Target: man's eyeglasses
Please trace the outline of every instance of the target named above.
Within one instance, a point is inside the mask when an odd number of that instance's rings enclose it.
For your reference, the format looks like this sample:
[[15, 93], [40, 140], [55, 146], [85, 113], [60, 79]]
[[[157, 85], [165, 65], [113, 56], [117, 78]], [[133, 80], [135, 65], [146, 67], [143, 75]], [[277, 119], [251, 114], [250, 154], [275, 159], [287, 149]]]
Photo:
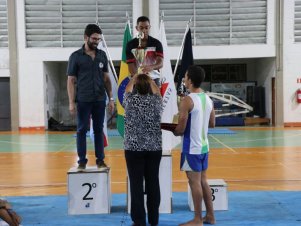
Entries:
[[91, 41], [96, 41], [99, 42], [103, 40], [101, 38], [89, 37], [93, 40]]

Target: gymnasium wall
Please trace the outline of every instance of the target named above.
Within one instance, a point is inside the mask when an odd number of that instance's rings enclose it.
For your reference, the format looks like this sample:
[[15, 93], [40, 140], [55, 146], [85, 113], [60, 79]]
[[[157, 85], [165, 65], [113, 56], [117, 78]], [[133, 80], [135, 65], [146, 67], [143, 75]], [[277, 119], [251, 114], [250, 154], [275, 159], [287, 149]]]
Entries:
[[290, 0], [285, 2], [284, 7], [284, 15], [283, 48], [283, 99], [284, 107], [283, 105], [284, 119], [284, 124], [288, 126], [293, 126], [297, 125], [301, 126], [301, 104], [297, 104], [296, 99], [296, 90], [301, 88], [301, 84], [296, 80], [301, 78], [301, 62], [300, 64], [301, 56], [301, 42], [295, 41], [295, 15], [294, 8], [295, 10], [294, 1]]
[[255, 77], [254, 81], [255, 79], [257, 82], [257, 86], [263, 86], [265, 89], [265, 103], [266, 117], [271, 119], [272, 115], [272, 77], [275, 77], [276, 71], [276, 65], [275, 58], [262, 58], [256, 60]]
[[[45, 127], [47, 122], [46, 105], [46, 95], [45, 72], [45, 66], [44, 62], [67, 62], [71, 53], [78, 48], [27, 48], [25, 44], [24, 4], [23, 0], [16, 3], [17, 9], [17, 29], [18, 53], [19, 93], [19, 112], [20, 118], [19, 125], [21, 128], [28, 127]], [[268, 0], [268, 25], [267, 44], [252, 45], [210, 46], [193, 46], [194, 59], [211, 60], [215, 59], [222, 60], [226, 60], [259, 58], [274, 57], [275, 55], [275, 43], [274, 36], [275, 32], [274, 15], [275, 12], [274, 7], [275, 5], [273, 0]], [[121, 57], [121, 48], [109, 48], [110, 54], [113, 60], [120, 61]], [[180, 46], [176, 47], [172, 47], [168, 49], [171, 59], [174, 60], [178, 58]], [[153, 15], [154, 11], [149, 13]], [[152, 24], [152, 26], [156, 26], [156, 24]], [[151, 10], [155, 10], [153, 7]]]
[[46, 119], [45, 124], [48, 129], [48, 119], [51, 117], [57, 121], [66, 125], [70, 125], [75, 124], [73, 117], [70, 116], [69, 109], [69, 104], [67, 92], [67, 79], [66, 72], [67, 62], [45, 62], [44, 65], [45, 87], [46, 88], [45, 95], [45, 105]]
[[0, 48], [0, 77], [8, 77], [10, 76], [9, 69], [9, 53], [8, 48]]

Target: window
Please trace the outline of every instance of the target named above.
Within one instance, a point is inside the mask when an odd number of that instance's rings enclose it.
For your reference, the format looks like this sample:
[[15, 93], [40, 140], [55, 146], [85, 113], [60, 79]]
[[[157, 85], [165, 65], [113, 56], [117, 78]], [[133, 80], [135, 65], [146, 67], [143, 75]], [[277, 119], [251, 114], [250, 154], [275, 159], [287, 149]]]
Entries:
[[228, 80], [228, 67], [229, 69], [228, 65], [212, 65], [211, 68], [211, 81], [214, 82], [223, 82]]
[[131, 19], [132, 15], [132, 0], [118, 0], [114, 1], [108, 0], [53, 0], [49, 1], [39, 0], [25, 0], [25, 13], [26, 41], [27, 47], [80, 47], [83, 43], [83, 35], [85, 26], [90, 23], [98, 23], [102, 29], [106, 42], [108, 46], [122, 46], [124, 28], [127, 20], [126, 15], [127, 11]]
[[0, 34], [0, 48], [3, 47], [8, 47], [8, 35], [7, 18], [7, 1], [5, 0], [0, 0]]
[[242, 81], [242, 82], [247, 80], [246, 71], [246, 65], [244, 64], [232, 64], [234, 65], [229, 65], [229, 75], [228, 80], [231, 81]]
[[301, 41], [301, 0], [295, 0], [295, 5], [294, 22], [294, 35], [295, 41], [296, 43], [300, 43]]
[[205, 81], [216, 82], [245, 82], [247, 81], [247, 77], [246, 64], [214, 64], [212, 65], [201, 65], [201, 67], [205, 69], [206, 75]]
[[250, 1], [242, 0], [167, 0], [160, 0], [159, 9], [160, 7], [159, 13], [164, 12], [164, 18], [168, 44], [171, 45], [181, 45], [187, 23], [191, 18], [192, 20], [190, 26], [192, 30], [193, 42], [196, 45], [220, 45], [243, 44], [266, 44], [267, 16], [267, 0], [254, 0]]

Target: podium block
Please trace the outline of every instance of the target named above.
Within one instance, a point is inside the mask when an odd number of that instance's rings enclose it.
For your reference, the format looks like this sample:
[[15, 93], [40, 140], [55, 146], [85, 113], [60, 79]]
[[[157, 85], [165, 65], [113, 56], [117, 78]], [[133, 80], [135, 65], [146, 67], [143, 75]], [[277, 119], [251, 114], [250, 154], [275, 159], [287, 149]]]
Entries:
[[70, 168], [67, 174], [68, 178], [68, 214], [72, 215], [83, 214], [95, 214], [110, 213], [111, 203], [110, 178], [110, 168], [99, 169], [95, 166], [93, 167], [88, 167], [83, 171], [78, 171], [76, 167]]
[[[162, 155], [162, 158], [160, 163], [159, 174], [160, 192], [161, 196], [161, 200], [159, 209], [159, 213], [172, 213], [172, 156], [170, 155]], [[127, 199], [128, 213], [130, 213], [131, 206], [131, 202], [130, 185], [129, 178], [127, 178]], [[145, 197], [145, 209], [147, 212], [146, 203], [146, 194]]]
[[[7, 224], [4, 220], [3, 222], [0, 218], [0, 226], [9, 226], [9, 224]], [[21, 224], [18, 226], [23, 226]]]
[[[223, 179], [208, 179], [208, 182], [212, 192], [213, 209], [216, 210], [228, 210], [228, 200], [227, 185]], [[194, 206], [192, 198], [191, 191], [189, 184], [188, 185], [188, 204], [191, 211], [194, 211]], [[202, 203], [202, 209], [203, 211], [206, 210], [204, 203], [204, 200]]]

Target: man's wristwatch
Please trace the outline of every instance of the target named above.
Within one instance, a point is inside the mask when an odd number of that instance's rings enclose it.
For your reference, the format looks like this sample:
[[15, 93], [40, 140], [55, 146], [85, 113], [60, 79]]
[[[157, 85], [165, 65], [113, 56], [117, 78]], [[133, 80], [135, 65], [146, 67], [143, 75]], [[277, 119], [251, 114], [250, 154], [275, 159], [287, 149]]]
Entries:
[[111, 96], [110, 101], [114, 101], [114, 98], [112, 97]]

